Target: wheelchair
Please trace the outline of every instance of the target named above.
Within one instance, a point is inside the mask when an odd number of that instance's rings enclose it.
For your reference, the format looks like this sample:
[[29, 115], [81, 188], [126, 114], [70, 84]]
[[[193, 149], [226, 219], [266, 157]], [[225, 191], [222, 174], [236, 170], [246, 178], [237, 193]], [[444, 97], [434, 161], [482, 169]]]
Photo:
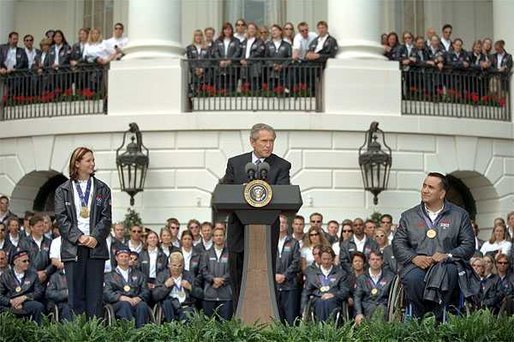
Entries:
[[[332, 317], [336, 326], [341, 326], [346, 322], [350, 320], [349, 310], [349, 306], [347, 300], [344, 300], [339, 308], [338, 308], [333, 312]], [[307, 323], [312, 322], [317, 322], [313, 308], [312, 309], [313, 304], [314, 296], [311, 296], [308, 301], [304, 309], [301, 317], [303, 321]]]
[[51, 303], [48, 311], [48, 317], [50, 321], [55, 323], [59, 322], [60, 318], [60, 313], [57, 304], [53, 303]]
[[[390, 322], [402, 322], [412, 318], [412, 306], [407, 303], [406, 294], [399, 275], [396, 275], [394, 279], [388, 296], [387, 319]], [[476, 306], [469, 300], [465, 299], [461, 291], [459, 291], [459, 295], [457, 307], [453, 306], [444, 308], [443, 313], [443, 322], [447, 322], [448, 318], [448, 312], [451, 311], [455, 312], [461, 316], [469, 316]]]
[[[114, 308], [112, 304], [105, 304], [103, 308], [103, 318], [105, 325], [110, 326], [114, 324], [116, 320], [115, 312]], [[152, 308], [148, 307], [149, 318], [149, 322], [147, 323], [156, 323], [156, 320], [154, 315], [154, 311]]]
[[505, 297], [500, 307], [498, 314], [499, 317], [503, 317], [510, 316], [514, 315], [514, 295], [510, 295]]
[[[156, 324], [160, 324], [164, 323], [164, 310], [162, 306], [161, 302], [157, 302], [154, 306], [152, 310], [154, 319]], [[187, 317], [190, 314], [194, 314], [196, 311], [195, 306], [195, 302], [191, 302], [189, 303], [183, 303], [181, 306], [184, 310]]]

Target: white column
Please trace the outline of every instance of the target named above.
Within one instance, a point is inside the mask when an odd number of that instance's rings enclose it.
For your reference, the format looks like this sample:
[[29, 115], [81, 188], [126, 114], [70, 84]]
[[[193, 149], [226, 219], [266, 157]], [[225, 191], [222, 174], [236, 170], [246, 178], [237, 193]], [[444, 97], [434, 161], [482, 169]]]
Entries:
[[186, 78], [181, 65], [184, 50], [180, 42], [181, 36], [181, 0], [129, 0], [128, 31], [129, 44], [124, 50], [126, 56], [120, 61], [113, 61], [109, 70], [108, 85], [109, 96], [108, 115], [114, 115], [166, 114], [183, 112], [187, 106], [186, 95]]
[[382, 54], [384, 50], [380, 44], [382, 9], [381, 0], [328, 0], [328, 22], [330, 34], [338, 40], [339, 52], [336, 58], [328, 60], [323, 79], [323, 89], [325, 112], [337, 114], [354, 114], [375, 116], [380, 115], [401, 116], [401, 73], [397, 62], [388, 61]]
[[510, 0], [493, 0], [493, 18], [494, 40], [499, 40], [501, 39], [505, 41], [505, 50], [512, 54], [514, 51], [514, 31], [512, 28], [512, 21], [514, 17], [514, 1]]
[[340, 51], [337, 58], [344, 59], [386, 59], [383, 55], [383, 49], [380, 43], [380, 38], [382, 31], [382, 1], [378, 0], [328, 0], [328, 22], [330, 34], [335, 37], [338, 41]]
[[[494, 41], [501, 39], [505, 41], [505, 50], [511, 54], [514, 53], [514, 32], [512, 29], [512, 19], [514, 16], [514, 1], [510, 0], [493, 0], [493, 19]], [[512, 96], [514, 89], [514, 77], [511, 77], [510, 87], [511, 91], [510, 101], [511, 107], [511, 113], [514, 111], [514, 96]], [[513, 122], [514, 122], [514, 115], [510, 114]]]
[[14, 30], [14, 10], [15, 0], [1, 0], [0, 3], [0, 44], [3, 44], [7, 42], [9, 33]]
[[124, 50], [126, 54], [125, 58], [129, 59], [148, 58], [161, 58], [178, 57], [182, 56], [184, 50], [181, 44], [181, 0], [129, 0], [128, 27], [128, 32], [129, 44]]

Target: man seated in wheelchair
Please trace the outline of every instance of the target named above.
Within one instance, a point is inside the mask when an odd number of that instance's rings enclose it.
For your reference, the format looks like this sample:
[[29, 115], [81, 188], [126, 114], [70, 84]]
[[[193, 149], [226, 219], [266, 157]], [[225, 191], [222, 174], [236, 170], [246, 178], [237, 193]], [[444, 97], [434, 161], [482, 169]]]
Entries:
[[136, 329], [149, 322], [150, 314], [150, 310], [146, 302], [150, 299], [150, 292], [147, 286], [147, 281], [143, 273], [135, 268], [129, 267], [130, 251], [126, 246], [116, 251], [117, 268], [105, 275], [104, 298], [105, 303], [112, 305], [116, 317], [119, 318], [129, 320], [135, 319]]
[[48, 301], [48, 307], [51, 312], [53, 305], [57, 306], [59, 321], [67, 320], [71, 322], [73, 315], [71, 308], [68, 303], [68, 289], [66, 277], [65, 275], [64, 264], [61, 263], [59, 264], [60, 268], [56, 272], [52, 274], [47, 285], [45, 296]]
[[11, 268], [0, 276], [0, 312], [9, 311], [18, 316], [29, 317], [38, 324], [41, 323], [42, 315], [44, 311], [44, 305], [39, 301], [43, 299], [44, 291], [44, 287], [40, 282], [37, 274], [35, 270], [31, 268], [29, 254], [27, 250], [16, 250], [11, 255]]
[[358, 277], [353, 298], [356, 324], [360, 324], [365, 318], [369, 319], [375, 314], [381, 314], [384, 319], [387, 309], [389, 292], [394, 279], [395, 275], [387, 270], [383, 269], [383, 255], [378, 251], [373, 251], [368, 255], [369, 269]]
[[309, 268], [306, 272], [306, 277], [304, 289], [302, 295], [302, 313], [311, 299], [311, 308], [319, 321], [327, 321], [336, 311], [341, 308], [343, 301], [347, 300], [350, 292], [348, 286], [348, 273], [339, 265], [334, 265], [335, 254], [332, 248], [328, 246], [324, 246], [320, 248], [321, 264], [319, 268]]
[[174, 320], [185, 321], [188, 313], [193, 313], [195, 300], [194, 297], [200, 298], [203, 292], [201, 288], [193, 288], [194, 278], [191, 272], [184, 270], [184, 258], [181, 252], [174, 252], [170, 254], [168, 262], [168, 269], [160, 272], [157, 276], [155, 283], [155, 287], [152, 292], [153, 299], [156, 303], [160, 303], [163, 311], [164, 321], [169, 322]]
[[446, 308], [458, 307], [459, 291], [465, 299], [476, 295], [479, 290], [479, 280], [469, 264], [469, 259], [473, 256], [475, 249], [475, 241], [470, 219], [468, 213], [463, 209], [445, 200], [449, 187], [449, 183], [446, 177], [439, 173], [431, 172], [425, 177], [421, 190], [421, 203], [414, 207], [402, 213], [398, 228], [392, 243], [394, 256], [398, 263], [401, 282], [405, 289], [406, 299], [412, 310], [412, 316], [416, 318], [422, 317], [429, 312], [433, 312], [439, 322], [443, 320]]

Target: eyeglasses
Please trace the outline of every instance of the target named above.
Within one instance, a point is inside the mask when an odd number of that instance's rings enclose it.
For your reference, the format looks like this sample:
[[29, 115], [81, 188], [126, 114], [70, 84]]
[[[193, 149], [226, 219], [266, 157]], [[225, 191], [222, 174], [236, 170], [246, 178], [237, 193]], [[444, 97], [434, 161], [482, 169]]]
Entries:
[[508, 262], [501, 262], [497, 261], [496, 264], [503, 265], [507, 265], [510, 263]]
[[132, 233], [138, 233], [139, 234], [143, 232], [140, 230], [132, 230]]
[[32, 39], [26, 39], [23, 41], [28, 42], [30, 42], [34, 40]]
[[179, 229], [179, 227], [170, 227], [170, 229], [175, 230]]
[[319, 236], [319, 233], [312, 233], [310, 234], [308, 235], [310, 236]]
[[319, 220], [312, 220], [309, 222], [314, 223], [320, 223], [323, 221]]
[[308, 29], [302, 29], [298, 31], [303, 33], [305, 32], [308, 32]]
[[376, 235], [375, 238], [381, 238], [385, 237], [385, 235]]
[[241, 23], [237, 23], [236, 26], [243, 26], [245, 25]]

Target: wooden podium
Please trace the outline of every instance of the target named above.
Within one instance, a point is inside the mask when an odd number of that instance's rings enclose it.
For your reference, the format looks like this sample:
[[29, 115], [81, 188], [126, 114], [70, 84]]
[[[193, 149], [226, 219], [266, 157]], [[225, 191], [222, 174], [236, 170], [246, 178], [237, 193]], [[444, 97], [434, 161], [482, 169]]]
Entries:
[[275, 292], [274, 278], [272, 263], [271, 240], [271, 224], [277, 220], [279, 214], [283, 212], [297, 212], [302, 204], [302, 200], [299, 186], [293, 185], [272, 185], [273, 196], [271, 202], [264, 207], [258, 208], [249, 205], [244, 198], [244, 185], [218, 184], [213, 194], [212, 203], [213, 208], [217, 214], [225, 214], [234, 213], [245, 226], [244, 257], [244, 264], [239, 301], [236, 310], [236, 317], [241, 319], [246, 324], [252, 324], [256, 322], [265, 323], [280, 319]]

